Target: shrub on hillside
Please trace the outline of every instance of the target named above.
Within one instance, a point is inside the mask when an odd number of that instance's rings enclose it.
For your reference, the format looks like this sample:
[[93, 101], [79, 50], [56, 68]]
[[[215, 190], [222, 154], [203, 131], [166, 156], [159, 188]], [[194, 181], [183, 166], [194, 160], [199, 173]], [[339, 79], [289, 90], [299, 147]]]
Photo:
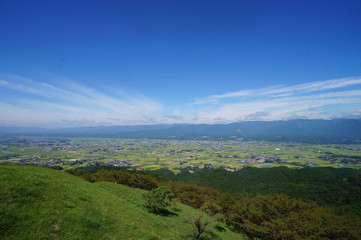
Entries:
[[179, 198], [182, 203], [189, 205], [193, 207], [198, 208], [202, 207], [204, 203], [214, 201], [218, 198], [220, 197], [221, 193], [216, 190], [211, 188], [188, 184], [180, 182], [171, 181], [166, 183], [172, 190], [173, 191], [176, 198]]
[[283, 194], [274, 194], [270, 195], [259, 195], [253, 198], [244, 198], [235, 200], [233, 206], [225, 213], [226, 217], [227, 223], [234, 227], [247, 233], [249, 236], [272, 240], [279, 239], [347, 239], [360, 239], [360, 230], [356, 227], [361, 225], [359, 220], [340, 215], [336, 215], [331, 208], [318, 206], [316, 203], [310, 203], [289, 197]]
[[151, 212], [158, 213], [163, 213], [167, 211], [167, 207], [171, 206], [171, 202], [174, 196], [170, 188], [166, 186], [162, 186], [162, 187], [157, 188], [150, 191], [144, 195], [144, 199], [146, 204], [146, 206]]
[[88, 181], [93, 182], [98, 182], [103, 181], [116, 183], [147, 190], [151, 190], [158, 187], [158, 183], [153, 176], [150, 175], [122, 170], [109, 170], [101, 169], [94, 173], [90, 173], [80, 170], [74, 171], [73, 174], [78, 176]]

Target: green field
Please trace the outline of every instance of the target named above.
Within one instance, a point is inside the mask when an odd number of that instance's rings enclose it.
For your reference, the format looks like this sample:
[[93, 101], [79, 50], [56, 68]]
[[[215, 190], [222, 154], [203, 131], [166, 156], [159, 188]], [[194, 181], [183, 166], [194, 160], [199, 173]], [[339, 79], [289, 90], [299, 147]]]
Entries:
[[341, 167], [360, 168], [361, 164], [361, 144], [344, 145], [340, 144], [317, 144], [268, 142], [260, 141], [204, 141], [182, 140], [136, 140], [109, 138], [68, 138], [15, 137], [11, 138], [0, 138], [0, 163], [31, 164], [58, 167], [66, 170], [93, 165], [110, 165], [141, 170], [152, 170], [162, 168], [167, 168], [177, 173], [181, 168], [223, 168], [232, 171], [248, 166], [265, 168], [279, 166], [298, 168], [307, 166], [343, 168]]

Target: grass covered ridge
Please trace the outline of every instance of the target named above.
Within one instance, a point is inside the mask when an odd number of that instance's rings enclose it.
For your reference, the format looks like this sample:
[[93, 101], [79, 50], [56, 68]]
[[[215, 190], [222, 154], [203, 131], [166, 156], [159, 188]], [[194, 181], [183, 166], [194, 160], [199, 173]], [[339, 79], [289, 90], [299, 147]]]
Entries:
[[[186, 205], [176, 203], [172, 210], [172, 214], [165, 216], [149, 213], [146, 208], [142, 196], [146, 191], [129, 187], [123, 185], [105, 182], [91, 183], [72, 175], [51, 169], [31, 166], [0, 166], [0, 239], [24, 239], [28, 240], [35, 239], [70, 239], [74, 240], [93, 239], [193, 239], [191, 225], [184, 220], [198, 216], [200, 212]], [[227, 226], [217, 227], [215, 223], [208, 226], [212, 233], [208, 234], [208, 238], [217, 239], [242, 239], [242, 236], [230, 231]]]

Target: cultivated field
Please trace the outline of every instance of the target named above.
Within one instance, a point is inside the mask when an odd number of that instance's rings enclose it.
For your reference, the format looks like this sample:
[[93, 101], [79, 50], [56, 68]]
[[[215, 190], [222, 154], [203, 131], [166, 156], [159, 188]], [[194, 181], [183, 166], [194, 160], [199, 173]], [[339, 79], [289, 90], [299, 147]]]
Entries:
[[176, 172], [183, 168], [191, 169], [198, 168], [224, 168], [230, 171], [236, 170], [246, 166], [259, 167], [287, 166], [296, 168], [309, 166], [314, 167], [341, 167], [361, 168], [361, 144], [346, 145], [336, 144], [317, 145], [301, 143], [289, 143], [254, 141], [208, 141], [168, 140], [138, 140], [107, 138], [72, 138], [12, 137], [10, 138], [0, 138], [0, 164], [10, 163], [43, 165], [61, 169], [69, 169], [94, 165], [110, 165], [141, 170], [151, 170], [166, 168]]

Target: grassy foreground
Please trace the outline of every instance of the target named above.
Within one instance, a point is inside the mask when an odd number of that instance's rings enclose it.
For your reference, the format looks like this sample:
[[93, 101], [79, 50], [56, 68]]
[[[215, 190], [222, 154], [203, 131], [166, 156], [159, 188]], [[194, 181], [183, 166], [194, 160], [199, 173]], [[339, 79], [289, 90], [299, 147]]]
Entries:
[[[97, 239], [193, 239], [192, 230], [192, 225], [183, 221], [201, 214], [198, 210], [176, 202], [171, 214], [164, 216], [156, 215], [146, 210], [142, 196], [146, 191], [117, 184], [101, 182], [97, 183], [91, 183], [66, 173], [46, 168], [27, 166], [16, 166], [0, 166], [0, 239], [18, 239], [35, 240], [48, 239], [67, 239], [72, 240]], [[206, 239], [244, 239], [241, 235], [231, 232], [226, 225], [218, 226], [214, 223], [209, 226], [210, 233], [204, 235]]]

